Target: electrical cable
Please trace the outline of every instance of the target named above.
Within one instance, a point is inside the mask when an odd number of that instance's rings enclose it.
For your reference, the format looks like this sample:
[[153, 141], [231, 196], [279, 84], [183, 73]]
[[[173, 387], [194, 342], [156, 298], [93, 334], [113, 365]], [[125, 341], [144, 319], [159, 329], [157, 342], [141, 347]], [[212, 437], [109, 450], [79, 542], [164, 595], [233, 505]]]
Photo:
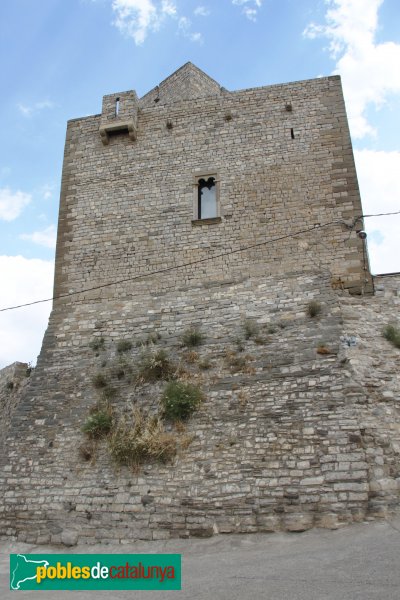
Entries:
[[[314, 223], [311, 227], [274, 238], [235, 249], [199, 259], [178, 265], [174, 265], [165, 268], [107, 283], [96, 286], [51, 297], [0, 309], [0, 312], [4, 312], [64, 298], [108, 287], [141, 279], [152, 276], [166, 273], [175, 270], [198, 264], [223, 257], [235, 254], [266, 245], [289, 238], [294, 237], [320, 229], [334, 225], [342, 224], [347, 225], [343, 220], [335, 220], [322, 224], [318, 223]], [[355, 218], [354, 223], [363, 218], [384, 216], [400, 214], [400, 211], [396, 212], [369, 215], [361, 215]], [[353, 224], [351, 231], [355, 228]]]

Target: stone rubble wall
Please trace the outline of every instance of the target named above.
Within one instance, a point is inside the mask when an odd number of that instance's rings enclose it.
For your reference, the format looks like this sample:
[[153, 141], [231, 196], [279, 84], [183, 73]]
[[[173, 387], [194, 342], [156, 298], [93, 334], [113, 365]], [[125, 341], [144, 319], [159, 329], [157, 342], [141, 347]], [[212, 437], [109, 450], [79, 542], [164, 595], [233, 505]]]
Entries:
[[[5, 492], [0, 519], [0, 533], [33, 543], [59, 542], [73, 539], [86, 543], [210, 535], [214, 533], [301, 530], [314, 526], [335, 528], [342, 523], [386, 516], [398, 508], [400, 475], [398, 469], [400, 438], [398, 382], [399, 351], [380, 335], [386, 322], [397, 318], [400, 278], [383, 277], [376, 282], [376, 297], [350, 297], [347, 292], [331, 289], [329, 276], [299, 274], [287, 277], [250, 278], [223, 286], [213, 286], [151, 296], [145, 306], [140, 295], [120, 302], [77, 303], [69, 314], [55, 308], [37, 368], [14, 413], [2, 463], [0, 485]], [[140, 344], [153, 334], [161, 334], [154, 347], [165, 349], [170, 359], [184, 367], [190, 380], [203, 388], [206, 401], [187, 423], [188, 446], [180, 449], [172, 464], [144, 463], [139, 473], [112, 464], [105, 440], [99, 442], [95, 461], [84, 461], [77, 450], [85, 440], [81, 427], [99, 396], [91, 380], [100, 371], [108, 377], [117, 393], [112, 402], [115, 412], [139, 405], [151, 414], [156, 411], [164, 382], [137, 385], [125, 378], [120, 380], [111, 373], [119, 360], [115, 347], [119, 339], [131, 339], [135, 345], [123, 358], [136, 366], [144, 349]], [[206, 337], [194, 363], [187, 362], [189, 350], [181, 347], [180, 336], [190, 325], [199, 325]], [[260, 327], [258, 339], [244, 340], [243, 320], [252, 318]], [[313, 298], [322, 304], [322, 314], [313, 319], [307, 316], [307, 305]], [[244, 366], [236, 370], [226, 362], [227, 352], [246, 357]], [[106, 349], [95, 353], [89, 346], [90, 341], [103, 335]], [[205, 357], [212, 363], [205, 372], [198, 365]], [[316, 352], [322, 346], [330, 351], [326, 355]], [[238, 350], [238, 337], [245, 348]]]
[[[362, 210], [340, 79], [336, 76], [229, 93], [189, 62], [139, 101], [133, 91], [104, 97], [103, 114], [68, 122], [60, 201], [53, 309], [36, 369], [25, 386], [2, 411], [0, 488], [4, 499], [0, 507], [0, 533], [33, 543], [121, 541], [232, 532], [302, 530], [313, 526], [336, 527], [342, 523], [389, 514], [398, 504], [398, 351], [380, 335], [386, 318], [397, 319], [397, 277], [377, 279], [376, 296], [350, 297], [346, 288], [355, 293], [371, 292], [372, 286], [362, 240], [357, 236]], [[165, 382], [140, 383], [134, 375], [144, 351], [163, 349], [185, 378], [201, 386], [206, 399], [181, 432], [167, 425], [181, 443], [173, 463], [145, 463], [139, 473], [112, 463], [106, 439], [98, 441], [91, 460], [85, 462], [79, 449], [86, 440], [81, 428], [100, 396], [92, 381], [101, 372], [116, 392], [110, 401], [115, 415], [124, 415], [136, 406], [154, 416]], [[219, 201], [219, 218], [196, 220], [196, 175], [216, 175]], [[181, 347], [181, 335], [191, 326], [201, 327], [205, 343], [194, 352]], [[116, 346], [120, 339], [133, 340], [133, 348], [124, 354], [124, 376]], [[244, 325], [247, 318], [258, 324], [259, 333], [245, 340]], [[313, 319], [306, 314], [311, 299], [321, 303], [322, 313]], [[121, 125], [133, 119], [135, 134], [130, 137]], [[104, 338], [105, 348], [94, 352], [90, 342]], [[118, 96], [120, 113], [114, 114]]]
[[28, 383], [27, 377], [29, 377], [31, 370], [27, 363], [15, 362], [10, 365], [0, 370], [0, 448], [3, 445], [5, 437], [10, 426], [11, 417], [19, 401], [22, 391]]
[[347, 340], [355, 338], [355, 344], [346, 349], [348, 375], [354, 382], [352, 397], [358, 406], [359, 420], [368, 468], [369, 508], [373, 514], [386, 514], [388, 506], [397, 507], [399, 502], [400, 467], [400, 351], [381, 335], [385, 325], [393, 324], [400, 328], [400, 278], [399, 274], [374, 277], [375, 296], [358, 300], [354, 298], [343, 298], [340, 302], [344, 326], [344, 335]]

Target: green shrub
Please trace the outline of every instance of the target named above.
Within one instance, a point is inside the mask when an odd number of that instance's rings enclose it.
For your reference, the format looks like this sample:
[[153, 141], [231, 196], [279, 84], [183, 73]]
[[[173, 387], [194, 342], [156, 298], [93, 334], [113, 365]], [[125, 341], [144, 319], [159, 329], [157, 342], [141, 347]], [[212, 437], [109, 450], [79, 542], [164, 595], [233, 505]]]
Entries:
[[111, 409], [107, 408], [102, 408], [98, 407], [89, 416], [86, 421], [82, 427], [82, 432], [86, 434], [89, 438], [93, 439], [100, 438], [105, 436], [111, 431], [113, 419]]
[[308, 303], [307, 308], [307, 313], [310, 318], [313, 318], [317, 316], [321, 313], [322, 309], [321, 305], [318, 301], [314, 300], [313, 300]]
[[170, 381], [167, 385], [161, 398], [161, 404], [163, 413], [166, 418], [175, 421], [188, 419], [198, 407], [203, 398], [203, 395], [199, 387], [192, 384], [181, 381]]
[[139, 365], [137, 377], [139, 381], [145, 382], [152, 382], [164, 379], [169, 379], [174, 376], [175, 371], [175, 367], [168, 359], [166, 351], [162, 349], [160, 349], [155, 352], [147, 352], [143, 354]]
[[132, 343], [130, 340], [126, 340], [122, 339], [117, 342], [117, 352], [120, 354], [127, 352], [132, 349]]
[[383, 331], [383, 336], [389, 341], [397, 348], [400, 348], [400, 328], [392, 324], [387, 324], [389, 325], [386, 325]]
[[257, 335], [259, 331], [259, 327], [256, 321], [255, 321], [251, 319], [246, 319], [243, 324], [245, 339], [248, 340], [253, 337]]
[[183, 333], [181, 341], [183, 346], [188, 347], [195, 347], [199, 346], [203, 343], [204, 339], [204, 335], [201, 333], [197, 327], [192, 327]]
[[158, 417], [147, 417], [138, 409], [133, 412], [133, 424], [129, 424], [126, 420], [119, 423], [112, 433], [109, 440], [109, 446], [111, 455], [115, 463], [119, 465], [125, 465], [138, 468], [140, 464], [148, 460], [160, 461], [164, 463], [171, 459], [175, 456], [177, 444], [176, 436], [166, 432], [162, 423]]
[[89, 344], [89, 346], [93, 351], [97, 352], [101, 350], [104, 350], [105, 341], [103, 337], [96, 337], [98, 338], [94, 338]]
[[105, 376], [102, 372], [99, 372], [93, 377], [92, 382], [93, 386], [97, 389], [99, 389], [107, 387], [107, 380]]

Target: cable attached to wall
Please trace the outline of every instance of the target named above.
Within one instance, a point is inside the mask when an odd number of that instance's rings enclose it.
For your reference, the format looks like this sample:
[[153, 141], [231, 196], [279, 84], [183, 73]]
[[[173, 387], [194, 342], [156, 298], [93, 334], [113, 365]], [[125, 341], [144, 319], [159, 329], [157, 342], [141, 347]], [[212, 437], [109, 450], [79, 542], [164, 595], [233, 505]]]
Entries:
[[400, 210], [396, 212], [357, 216], [352, 226], [342, 220], [335, 220], [322, 224], [318, 223], [314, 223], [311, 227], [271, 239], [255, 243], [247, 246], [188, 262], [147, 273], [140, 274], [136, 276], [122, 279], [77, 291], [62, 294], [48, 298], [0, 309], [0, 312], [4, 312], [69, 297], [88, 292], [106, 288], [112, 286], [134, 281], [180, 269], [223, 257], [243, 252], [270, 244], [289, 238], [291, 238], [324, 228], [336, 225], [343, 225], [351, 229], [351, 233], [354, 229], [356, 222], [363, 218], [387, 216], [400, 214]]

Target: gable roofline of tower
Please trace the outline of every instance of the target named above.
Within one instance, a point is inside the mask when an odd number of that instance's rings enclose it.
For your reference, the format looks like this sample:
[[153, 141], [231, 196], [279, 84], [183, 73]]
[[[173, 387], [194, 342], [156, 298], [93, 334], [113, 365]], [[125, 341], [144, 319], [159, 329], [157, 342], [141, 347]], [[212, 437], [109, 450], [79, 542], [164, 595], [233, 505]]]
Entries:
[[220, 83], [211, 77], [204, 71], [198, 67], [190, 61], [188, 61], [180, 67], [164, 79], [156, 86], [155, 86], [145, 94], [141, 97], [143, 98], [152, 91], [158, 87], [164, 86], [163, 85], [182, 71], [187, 69], [191, 69], [196, 71], [207, 78], [211, 82], [221, 87]]
[[[340, 75], [330, 75], [321, 77], [299, 80], [277, 83], [273, 83], [262, 86], [258, 86], [246, 88], [241, 88], [236, 90], [230, 91], [223, 87], [214, 79], [191, 62], [188, 61], [145, 94], [139, 99], [140, 102], [154, 94], [156, 90], [162, 86], [175, 76], [185, 69], [190, 69], [200, 74], [209, 80], [213, 84], [218, 86], [222, 92], [234, 95], [242, 93], [268, 89], [277, 89], [292, 86], [300, 85], [309, 82], [317, 81], [321, 83], [328, 80], [337, 80], [341, 81]], [[97, 118], [101, 117], [101, 113], [96, 113], [96, 114], [72, 118], [67, 121], [69, 123]], [[130, 92], [134, 90], [129, 90], [126, 92]]]
[[159, 89], [166, 87], [170, 81], [176, 78], [181, 73], [185, 71], [193, 72], [199, 74], [203, 78], [207, 80], [211, 84], [218, 87], [220, 91], [223, 89], [219, 82], [211, 77], [204, 71], [198, 67], [190, 61], [188, 61], [152, 88], [145, 94], [139, 99], [142, 101], [149, 97], [153, 94]]

